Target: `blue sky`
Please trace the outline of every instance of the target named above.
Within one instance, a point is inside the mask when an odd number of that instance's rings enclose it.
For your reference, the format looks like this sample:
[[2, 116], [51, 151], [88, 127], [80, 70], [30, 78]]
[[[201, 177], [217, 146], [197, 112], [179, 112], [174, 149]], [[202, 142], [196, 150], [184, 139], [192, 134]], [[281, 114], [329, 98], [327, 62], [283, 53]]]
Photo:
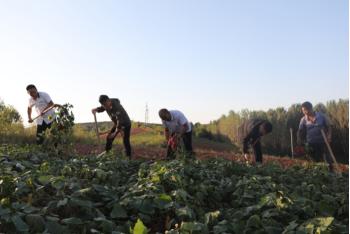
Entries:
[[[280, 107], [285, 107], [308, 100], [312, 102], [324, 102], [329, 100], [349, 97], [349, 39], [348, 0], [289, 0], [211, 1], [177, 0], [141, 1], [0, 1], [0, 98], [6, 103], [18, 109], [27, 122], [26, 109], [29, 99], [24, 87], [32, 82], [41, 90], [49, 93], [56, 103], [72, 102], [77, 122], [94, 121], [90, 110], [98, 104], [98, 95], [103, 94], [119, 98], [132, 119], [143, 122], [146, 102], [149, 106], [151, 122], [160, 122], [157, 113], [162, 107], [181, 110], [191, 121], [206, 123], [217, 118], [231, 110], [238, 111], [245, 108], [257, 110]], [[108, 120], [107, 114], [98, 115], [98, 120]]]

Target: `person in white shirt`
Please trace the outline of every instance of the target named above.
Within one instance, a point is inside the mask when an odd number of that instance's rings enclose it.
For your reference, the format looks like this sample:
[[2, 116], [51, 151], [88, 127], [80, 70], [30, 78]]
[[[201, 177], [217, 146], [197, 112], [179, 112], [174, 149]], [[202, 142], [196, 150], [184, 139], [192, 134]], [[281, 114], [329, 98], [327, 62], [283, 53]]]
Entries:
[[34, 122], [32, 118], [32, 109], [34, 106], [36, 111], [39, 116], [36, 120], [37, 127], [36, 136], [36, 143], [38, 144], [42, 144], [44, 140], [44, 133], [46, 129], [50, 128], [55, 116], [55, 113], [53, 109], [49, 110], [52, 106], [58, 106], [60, 105], [55, 105], [50, 97], [47, 93], [43, 92], [38, 92], [36, 87], [32, 84], [31, 84], [26, 87], [27, 92], [30, 96], [28, 108], [27, 112], [28, 114], [28, 120], [29, 124]]
[[165, 128], [165, 137], [168, 143], [167, 154], [167, 159], [174, 159], [175, 155], [174, 154], [176, 149], [172, 146], [172, 141], [176, 141], [178, 136], [182, 138], [187, 154], [189, 157], [193, 156], [192, 137], [192, 128], [191, 124], [184, 115], [183, 113], [177, 110], [173, 110], [161, 109], [159, 111], [159, 115]]

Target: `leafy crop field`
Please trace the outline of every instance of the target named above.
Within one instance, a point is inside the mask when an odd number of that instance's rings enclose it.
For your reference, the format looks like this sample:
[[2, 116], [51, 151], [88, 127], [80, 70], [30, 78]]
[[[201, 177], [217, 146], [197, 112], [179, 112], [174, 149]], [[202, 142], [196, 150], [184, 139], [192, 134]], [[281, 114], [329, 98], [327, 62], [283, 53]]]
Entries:
[[297, 165], [284, 169], [278, 164], [270, 163], [256, 167], [220, 158], [213, 158], [206, 160], [176, 160], [172, 161], [156, 160], [126, 160], [111, 153], [99, 158], [92, 155], [53, 155], [34, 147], [19, 147], [4, 144], [0, 148], [0, 194], [1, 198], [0, 213], [0, 233], [164, 233], [340, 233], [348, 233], [349, 213], [348, 198], [348, 171], [338, 175], [330, 174], [324, 166], [316, 165], [305, 167]]

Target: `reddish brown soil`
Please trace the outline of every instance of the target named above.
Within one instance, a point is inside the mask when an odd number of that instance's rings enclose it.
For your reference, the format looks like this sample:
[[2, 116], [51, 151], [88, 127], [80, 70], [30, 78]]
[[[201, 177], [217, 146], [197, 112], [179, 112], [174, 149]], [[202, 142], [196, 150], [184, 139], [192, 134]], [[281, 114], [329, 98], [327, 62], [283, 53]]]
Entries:
[[[165, 158], [166, 150], [165, 148], [157, 147], [134, 146], [133, 149], [132, 159], [143, 159], [150, 160], [163, 159]], [[244, 158], [240, 155], [236, 153], [228, 151], [224, 151], [212, 150], [208, 149], [196, 148], [195, 152], [196, 154], [196, 158], [203, 160], [213, 158], [224, 158], [228, 160], [232, 160], [240, 162], [244, 162]], [[283, 168], [287, 168], [293, 165], [305, 165], [309, 163], [309, 161], [301, 159], [290, 159], [289, 157], [285, 157], [267, 156], [265, 155], [263, 159], [265, 164], [273, 162], [279, 163]], [[96, 155], [104, 151], [104, 147], [102, 144], [98, 146], [96, 145], [81, 144], [77, 144], [76, 149], [77, 153], [86, 155], [90, 155], [92, 154]], [[339, 164], [340, 171], [345, 172], [349, 171], [349, 166], [344, 164]], [[123, 151], [123, 146], [118, 145], [114, 147], [116, 151]]]

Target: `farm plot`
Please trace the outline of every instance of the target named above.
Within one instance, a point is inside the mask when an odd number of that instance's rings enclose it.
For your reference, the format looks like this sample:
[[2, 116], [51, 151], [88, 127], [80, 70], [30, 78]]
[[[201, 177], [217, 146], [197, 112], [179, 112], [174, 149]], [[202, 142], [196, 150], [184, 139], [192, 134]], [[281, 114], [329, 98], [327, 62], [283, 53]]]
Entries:
[[0, 200], [0, 232], [11, 233], [169, 233], [348, 233], [348, 174], [344, 173], [340, 176], [331, 174], [321, 164], [306, 168], [298, 165], [284, 169], [273, 163], [257, 167], [253, 167], [223, 159], [160, 161], [126, 160], [107, 153], [104, 157], [69, 155], [51, 155], [36, 148], [28, 148], [8, 146], [1, 146], [0, 151]]

